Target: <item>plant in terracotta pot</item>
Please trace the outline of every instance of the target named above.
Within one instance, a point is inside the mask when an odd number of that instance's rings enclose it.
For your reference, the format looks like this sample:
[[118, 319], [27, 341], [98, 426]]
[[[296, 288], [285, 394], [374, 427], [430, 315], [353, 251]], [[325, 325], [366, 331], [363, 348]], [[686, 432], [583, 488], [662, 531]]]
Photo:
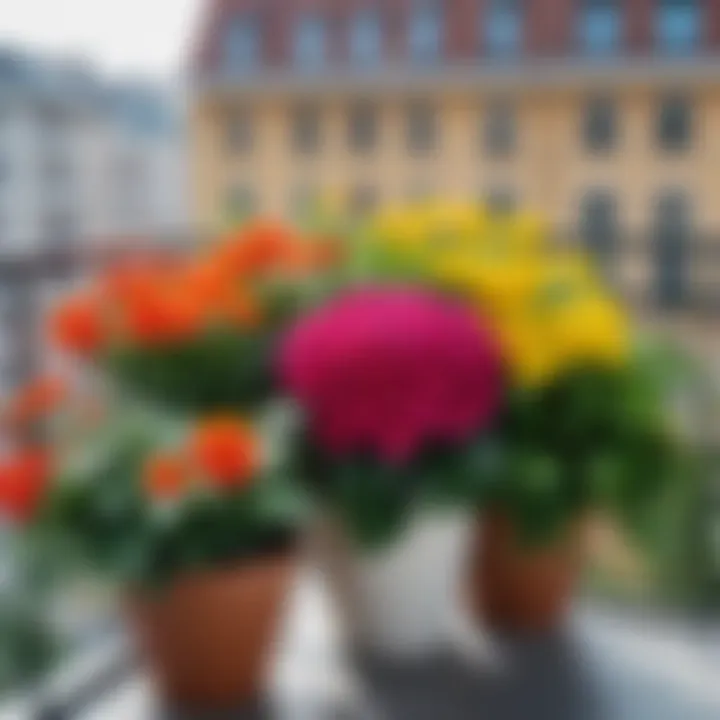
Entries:
[[[75, 360], [72, 392], [63, 393], [55, 382], [45, 382], [26, 392], [8, 407], [8, 420], [26, 426], [18, 438], [42, 443], [43, 455], [53, 459], [50, 475], [29, 474], [12, 492], [20, 512], [38, 516], [32, 527], [45, 548], [57, 550], [117, 582], [162, 692], [168, 700], [203, 709], [233, 705], [259, 692], [260, 674], [295, 564], [296, 536], [305, 505], [278, 463], [285, 443], [282, 430], [273, 420], [278, 393], [273, 380], [273, 353], [277, 335], [313, 296], [315, 280], [327, 267], [323, 246], [274, 223], [259, 221], [183, 258], [137, 260], [112, 268], [64, 301], [51, 315], [48, 328], [55, 343]], [[35, 415], [51, 411], [39, 424]]]
[[479, 547], [474, 579], [476, 610], [497, 626], [518, 630], [550, 630], [563, 620], [582, 569], [586, 522], [592, 515], [619, 520], [627, 530], [641, 533], [669, 481], [681, 474], [683, 453], [673, 427], [663, 387], [654, 386], [651, 359], [635, 355], [622, 369], [584, 369], [565, 374], [546, 386], [519, 393], [511, 402], [500, 429], [503, 461], [497, 467], [498, 478], [489, 503], [492, 510], [483, 526], [485, 535]]
[[94, 412], [87, 417], [81, 392], [71, 392], [53, 412], [52, 433], [43, 432], [42, 445], [22, 446], [4, 459], [0, 474], [0, 511], [17, 527], [24, 544], [46, 566], [61, 566], [66, 576], [87, 572], [118, 587], [118, 594], [162, 697], [170, 704], [190, 709], [233, 708], [258, 697], [296, 565], [297, 538], [306, 508], [301, 496], [281, 471], [259, 426], [236, 414], [202, 416], [194, 420], [163, 415], [136, 405], [115, 404], [101, 421]]
[[279, 367], [286, 389], [302, 410], [302, 429], [292, 457], [298, 474], [318, 500], [333, 530], [322, 545], [325, 562], [357, 643], [392, 653], [434, 652], [446, 639], [447, 624], [460, 601], [458, 593], [472, 517], [464, 512], [468, 497], [479, 498], [488, 479], [484, 469], [488, 456], [487, 431], [495, 418], [503, 392], [500, 360], [493, 336], [463, 306], [423, 290], [399, 286], [373, 286], [350, 289], [300, 320], [283, 341]]
[[267, 450], [257, 429], [243, 418], [229, 415], [202, 419], [188, 428], [177, 426], [159, 433], [163, 422], [154, 417], [136, 418], [126, 427], [114, 427], [92, 439], [94, 449], [86, 455], [59, 464], [42, 497], [36, 532], [87, 566], [119, 584], [129, 620], [164, 698], [180, 707], [205, 709], [238, 707], [259, 693], [296, 563], [296, 540], [303, 507], [296, 494], [268, 461]]
[[491, 506], [477, 535], [478, 546], [469, 588], [477, 611], [493, 622], [514, 628], [546, 629], [559, 622], [570, 599], [581, 564], [583, 518], [594, 508], [636, 521], [658, 497], [666, 477], [677, 475], [679, 442], [673, 430], [669, 394], [673, 386], [650, 354], [637, 348], [626, 315], [582, 252], [552, 243], [538, 221], [522, 215], [497, 218], [468, 206], [433, 205], [381, 214], [375, 221], [370, 235], [376, 246], [373, 260], [464, 299], [495, 332], [506, 372], [506, 400], [494, 433], [497, 451], [491, 492], [482, 496]]

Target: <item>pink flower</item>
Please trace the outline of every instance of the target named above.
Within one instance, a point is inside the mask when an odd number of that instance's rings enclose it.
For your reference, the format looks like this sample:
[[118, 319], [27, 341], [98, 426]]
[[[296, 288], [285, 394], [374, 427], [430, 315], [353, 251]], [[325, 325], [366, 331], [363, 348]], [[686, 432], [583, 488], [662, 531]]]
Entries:
[[366, 449], [393, 463], [405, 463], [419, 451], [433, 442], [460, 442], [485, 429], [494, 417], [501, 398], [501, 361], [494, 337], [472, 314], [459, 305], [420, 290], [408, 288], [364, 288], [343, 296], [304, 318], [290, 331], [280, 351], [280, 373], [283, 384], [305, 411], [315, 440], [330, 453], [343, 454]]

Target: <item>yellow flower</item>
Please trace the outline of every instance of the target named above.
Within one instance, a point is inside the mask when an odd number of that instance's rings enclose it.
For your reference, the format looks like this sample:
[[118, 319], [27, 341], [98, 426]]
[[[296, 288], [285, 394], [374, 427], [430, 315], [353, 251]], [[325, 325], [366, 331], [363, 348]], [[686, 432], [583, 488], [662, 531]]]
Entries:
[[549, 322], [549, 339], [554, 343], [558, 353], [569, 364], [578, 364], [584, 362], [606, 365], [613, 365], [622, 361], [627, 357], [629, 349], [629, 331], [627, 321], [617, 306], [608, 299], [598, 296], [581, 299], [557, 310]]
[[498, 330], [501, 343], [504, 351], [506, 363], [517, 383], [525, 387], [532, 387], [547, 383], [558, 369], [558, 364], [555, 350], [543, 336], [541, 325], [515, 318], [500, 324]]
[[388, 208], [373, 219], [371, 230], [371, 236], [380, 245], [392, 250], [408, 252], [413, 252], [421, 248], [427, 236], [427, 229], [426, 224], [420, 214], [411, 212], [401, 206]]
[[497, 251], [486, 247], [476, 252], [450, 253], [436, 262], [430, 271], [431, 276], [445, 286], [467, 294], [476, 303], [485, 305], [486, 313], [507, 313], [530, 302], [540, 278], [541, 267], [533, 256], [525, 255], [516, 255], [506, 250]]
[[629, 344], [629, 324], [620, 309], [609, 297], [584, 253], [576, 250], [552, 248], [547, 238], [546, 228], [540, 219], [525, 213], [506, 216], [492, 215], [471, 204], [429, 203], [417, 206], [392, 208], [376, 218], [374, 237], [380, 245], [410, 262], [421, 278], [464, 296], [481, 315], [495, 325], [510, 369], [517, 381], [525, 386], [544, 383], [582, 364], [605, 365], [621, 362], [627, 355]]

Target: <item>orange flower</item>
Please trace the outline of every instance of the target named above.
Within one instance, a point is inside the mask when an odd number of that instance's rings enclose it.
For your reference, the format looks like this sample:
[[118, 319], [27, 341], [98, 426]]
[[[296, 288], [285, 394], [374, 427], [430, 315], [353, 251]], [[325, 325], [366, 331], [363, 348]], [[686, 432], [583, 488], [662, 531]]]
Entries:
[[158, 453], [147, 461], [144, 470], [144, 486], [149, 496], [157, 500], [169, 500], [179, 497], [188, 484], [188, 467], [185, 458], [177, 454], [169, 453]]
[[242, 229], [240, 233], [229, 238], [221, 244], [217, 254], [221, 262], [238, 274], [252, 276], [280, 268], [290, 259], [297, 246], [297, 239], [290, 229], [282, 224], [267, 220], [260, 220]]
[[259, 440], [249, 425], [232, 417], [216, 417], [205, 421], [197, 427], [191, 439], [190, 450], [194, 463], [213, 484], [220, 488], [242, 487], [248, 484], [257, 468], [259, 460]]
[[51, 337], [58, 345], [66, 350], [83, 355], [90, 355], [98, 351], [105, 338], [105, 328], [101, 304], [95, 294], [87, 292], [70, 298], [60, 305], [51, 316], [49, 329]]
[[64, 400], [67, 396], [67, 387], [62, 379], [54, 377], [44, 377], [35, 380], [19, 390], [10, 403], [7, 412], [7, 420], [14, 425], [25, 425], [35, 422], [56, 409]]
[[245, 329], [257, 327], [261, 319], [261, 311], [258, 303], [250, 292], [240, 287], [228, 288], [223, 297], [219, 298], [216, 309], [217, 317], [220, 321], [225, 322], [234, 327]]
[[214, 256], [210, 256], [189, 264], [184, 270], [182, 282], [190, 293], [201, 303], [210, 308], [217, 303], [234, 281], [230, 269]]
[[202, 329], [204, 319], [201, 304], [181, 286], [168, 282], [158, 282], [153, 285], [138, 286], [126, 300], [120, 309], [122, 330], [134, 341], [144, 344], [158, 344], [178, 342], [190, 338]]
[[23, 449], [15, 455], [0, 462], [0, 513], [14, 522], [24, 524], [32, 519], [42, 501], [48, 482], [51, 469], [50, 458], [46, 451], [39, 449]]

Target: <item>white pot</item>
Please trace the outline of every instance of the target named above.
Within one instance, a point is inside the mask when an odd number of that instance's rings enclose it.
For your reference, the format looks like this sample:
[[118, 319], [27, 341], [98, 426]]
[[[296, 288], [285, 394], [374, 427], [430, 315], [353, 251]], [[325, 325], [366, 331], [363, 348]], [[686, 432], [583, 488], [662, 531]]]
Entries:
[[317, 536], [320, 565], [325, 571], [350, 640], [353, 645], [391, 656], [414, 657], [431, 654], [450, 646], [459, 627], [469, 628], [463, 601], [465, 578], [472, 538], [477, 528], [477, 514], [468, 512], [447, 511], [418, 515], [392, 545], [378, 551], [364, 552], [353, 550], [337, 526], [327, 522]]

